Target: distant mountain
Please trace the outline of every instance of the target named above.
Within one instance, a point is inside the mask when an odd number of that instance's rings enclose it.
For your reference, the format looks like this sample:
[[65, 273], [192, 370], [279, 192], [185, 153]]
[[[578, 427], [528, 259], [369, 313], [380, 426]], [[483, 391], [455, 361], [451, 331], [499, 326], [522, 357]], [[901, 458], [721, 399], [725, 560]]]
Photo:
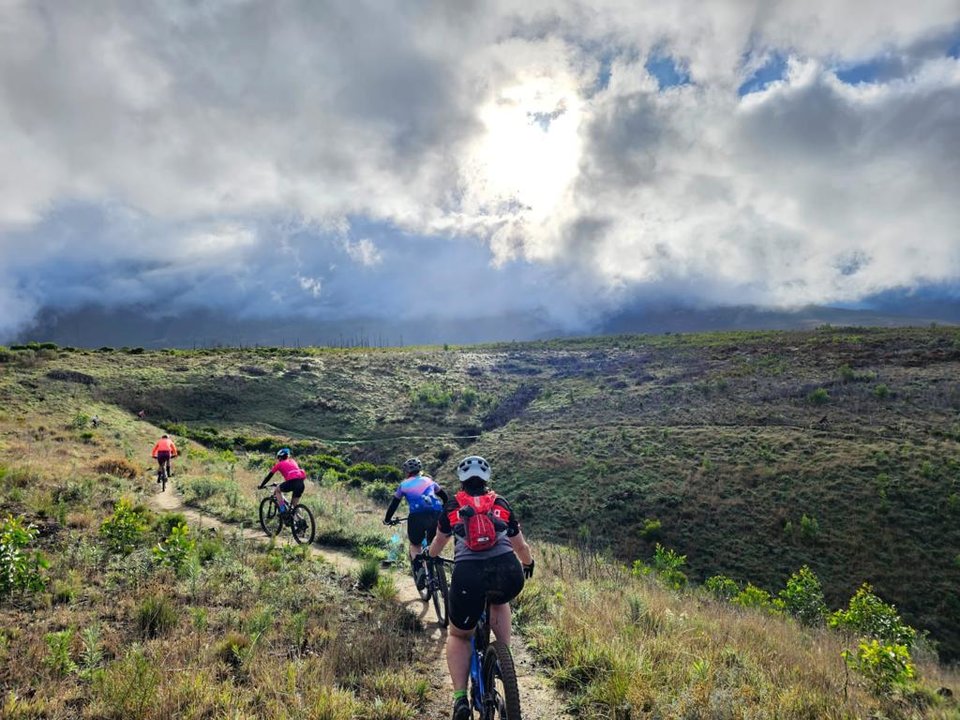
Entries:
[[520, 312], [484, 317], [457, 318], [427, 317], [404, 319], [366, 317], [323, 320], [304, 318], [268, 318], [240, 319], [206, 309], [179, 316], [164, 315], [150, 308], [108, 309], [93, 307], [68, 312], [44, 311], [33, 326], [18, 335], [16, 341], [39, 340], [80, 347], [121, 346], [163, 347], [270, 346], [321, 346], [370, 347], [452, 343], [457, 344], [548, 339], [565, 336], [634, 333], [695, 332], [733, 330], [781, 330], [806, 329], [824, 325], [885, 327], [960, 324], [960, 301], [886, 296], [871, 308], [846, 308], [811, 306], [793, 311], [774, 310], [745, 306], [693, 308], [675, 304], [653, 305], [637, 303], [604, 316], [574, 332], [551, 319], [547, 312]]

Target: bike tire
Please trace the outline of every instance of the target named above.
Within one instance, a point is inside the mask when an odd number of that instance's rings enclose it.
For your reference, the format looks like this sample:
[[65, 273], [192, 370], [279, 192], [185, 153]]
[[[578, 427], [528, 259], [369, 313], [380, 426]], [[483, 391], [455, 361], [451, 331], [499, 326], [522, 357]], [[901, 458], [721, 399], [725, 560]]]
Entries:
[[483, 657], [482, 670], [485, 692], [483, 700], [483, 720], [521, 720], [520, 699], [515, 666], [509, 647], [495, 640], [487, 646]]
[[316, 527], [313, 515], [309, 508], [299, 503], [294, 510], [291, 529], [294, 539], [298, 544], [310, 544], [314, 541]]
[[438, 560], [433, 563], [433, 571], [434, 583], [431, 591], [434, 607], [438, 620], [439, 625], [444, 628], [448, 626], [449, 618], [449, 595], [447, 582], [443, 563]]
[[165, 471], [161, 471], [161, 492], [165, 492], [168, 476]]
[[279, 534], [282, 527], [282, 520], [278, 506], [274, 497], [271, 495], [264, 498], [261, 502], [259, 508], [259, 518], [261, 526], [268, 537], [273, 537]]

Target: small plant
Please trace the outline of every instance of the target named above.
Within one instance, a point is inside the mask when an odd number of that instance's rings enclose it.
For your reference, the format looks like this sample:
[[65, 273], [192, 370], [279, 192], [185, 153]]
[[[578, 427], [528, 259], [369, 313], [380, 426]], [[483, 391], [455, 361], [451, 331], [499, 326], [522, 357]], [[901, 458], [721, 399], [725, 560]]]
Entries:
[[128, 554], [141, 543], [147, 524], [145, 519], [139, 508], [134, 508], [128, 499], [122, 498], [116, 503], [113, 515], [102, 523], [100, 533], [106, 540], [112, 552], [123, 554]]
[[856, 651], [843, 650], [842, 655], [848, 666], [858, 672], [866, 678], [875, 694], [880, 696], [889, 695], [894, 688], [903, 686], [914, 677], [915, 672], [908, 649], [905, 645], [883, 643], [876, 639], [860, 642]]
[[140, 475], [140, 470], [126, 459], [119, 457], [108, 457], [99, 461], [94, 469], [99, 473], [108, 474], [120, 478], [134, 480]]
[[215, 656], [223, 662], [235, 668], [240, 667], [249, 653], [251, 648], [251, 643], [250, 638], [246, 635], [235, 631], [228, 634], [215, 647], [214, 652]]
[[815, 405], [822, 405], [828, 402], [830, 398], [828, 391], [824, 388], [817, 388], [808, 394], [808, 400]]
[[707, 579], [704, 584], [704, 588], [711, 594], [719, 599], [730, 601], [740, 593], [740, 588], [738, 583], [732, 579], [719, 573]]
[[27, 551], [28, 547], [37, 534], [36, 528], [32, 525], [25, 525], [21, 519], [9, 515], [0, 522], [0, 600], [15, 592], [36, 592], [42, 590], [47, 583], [41, 572], [49, 565], [40, 553]]
[[769, 592], [750, 583], [748, 583], [746, 587], [735, 596], [732, 600], [733, 603], [745, 608], [755, 608], [770, 611], [776, 609], [773, 600]]
[[136, 621], [140, 634], [146, 639], [157, 637], [176, 625], [177, 613], [170, 600], [164, 595], [151, 595], [142, 601], [136, 613]]
[[880, 383], [874, 387], [873, 393], [876, 398], [882, 400], [887, 399], [890, 395], [890, 389], [886, 384]]
[[880, 640], [887, 644], [910, 647], [916, 638], [916, 630], [903, 622], [893, 605], [888, 604], [872, 592], [872, 587], [865, 582], [850, 600], [847, 609], [834, 612], [828, 619], [828, 625], [833, 628], [844, 630], [863, 636]]
[[779, 592], [779, 596], [783, 609], [795, 617], [802, 624], [810, 626], [818, 625], [822, 623], [827, 612], [824, 595], [820, 581], [810, 568], [806, 564], [788, 578], [785, 589]]
[[189, 535], [189, 527], [183, 522], [172, 528], [165, 543], [158, 543], [153, 550], [155, 560], [162, 565], [168, 566], [179, 572], [184, 568], [193, 555], [196, 548], [196, 543]]
[[44, 661], [45, 665], [58, 675], [64, 676], [76, 671], [77, 667], [70, 655], [70, 647], [72, 643], [74, 630], [69, 628], [58, 632], [48, 633], [43, 637], [49, 651]]
[[357, 581], [358, 588], [365, 591], [374, 588], [378, 583], [380, 576], [380, 566], [378, 560], [371, 558], [363, 562], [358, 572]]
[[686, 556], [678, 553], [657, 543], [652, 561], [652, 569], [667, 586], [677, 590], [681, 589], [687, 585], [687, 576], [681, 571], [686, 564]]
[[644, 520], [641, 536], [646, 540], [651, 541], [659, 540], [662, 535], [662, 523], [660, 520], [653, 518], [648, 518]]
[[98, 624], [91, 624], [82, 631], [81, 636], [83, 647], [81, 654], [80, 673], [81, 677], [88, 679], [95, 677], [103, 662], [104, 656], [100, 640], [100, 629]]
[[365, 494], [371, 499], [379, 503], [388, 503], [393, 496], [394, 492], [394, 487], [387, 484], [388, 483], [377, 481], [365, 488]]
[[77, 412], [73, 417], [69, 425], [70, 429], [80, 430], [86, 428], [90, 422], [90, 417], [88, 414], [81, 412]]
[[801, 518], [799, 525], [799, 531], [802, 538], [806, 540], [813, 540], [819, 535], [820, 531], [819, 524], [816, 518], [808, 515], [804, 513]]

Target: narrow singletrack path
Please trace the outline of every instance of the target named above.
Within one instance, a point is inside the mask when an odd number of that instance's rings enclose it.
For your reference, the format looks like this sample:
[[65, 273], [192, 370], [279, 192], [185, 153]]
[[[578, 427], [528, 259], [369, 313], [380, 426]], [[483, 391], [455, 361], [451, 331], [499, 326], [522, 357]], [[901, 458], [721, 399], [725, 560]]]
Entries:
[[[430, 668], [430, 682], [433, 692], [424, 717], [439, 720], [450, 717], [452, 697], [445, 653], [446, 631], [437, 625], [432, 605], [421, 600], [408, 573], [395, 572], [394, 577], [398, 593], [397, 600], [419, 618], [428, 634], [425, 643], [426, 661]], [[572, 717], [563, 709], [564, 705], [560, 697], [543, 676], [537, 673], [532, 660], [522, 640], [515, 630], [516, 639], [511, 646], [516, 665], [524, 720], [567, 720]], [[171, 479], [164, 490], [149, 497], [149, 503], [156, 511], [180, 513], [198, 529], [215, 528], [220, 532], [240, 532], [243, 539], [265, 543], [271, 542], [258, 525], [239, 527], [235, 524], [222, 521], [186, 505], [174, 489], [175, 480]], [[314, 543], [310, 548], [314, 555], [322, 558], [343, 575], [352, 575], [360, 566], [360, 562], [346, 552]], [[274, 542], [295, 545], [290, 536], [281, 534]]]

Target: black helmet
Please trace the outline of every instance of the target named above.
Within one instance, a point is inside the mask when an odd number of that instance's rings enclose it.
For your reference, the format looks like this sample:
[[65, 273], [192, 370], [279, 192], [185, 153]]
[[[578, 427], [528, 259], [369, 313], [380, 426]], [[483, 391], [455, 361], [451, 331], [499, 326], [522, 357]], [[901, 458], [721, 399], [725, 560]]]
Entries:
[[405, 461], [402, 466], [403, 471], [409, 474], [419, 473], [422, 469], [423, 465], [419, 458], [413, 457]]

